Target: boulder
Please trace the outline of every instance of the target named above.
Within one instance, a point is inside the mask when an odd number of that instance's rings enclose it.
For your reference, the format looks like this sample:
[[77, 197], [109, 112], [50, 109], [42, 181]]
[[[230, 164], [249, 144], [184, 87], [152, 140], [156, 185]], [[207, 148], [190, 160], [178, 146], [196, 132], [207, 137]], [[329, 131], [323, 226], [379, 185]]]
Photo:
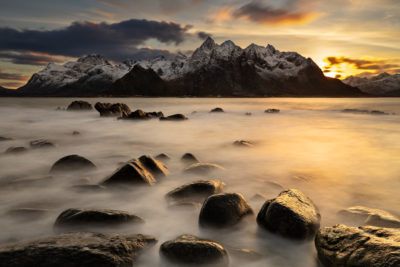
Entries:
[[15, 267], [52, 267], [56, 266], [61, 267], [109, 267], [132, 266], [136, 261], [141, 251], [157, 242], [154, 237], [141, 235], [129, 235], [107, 234], [82, 232], [80, 233], [71, 233], [8, 245], [0, 247], [0, 266]]
[[186, 153], [181, 157], [181, 161], [185, 163], [185, 164], [189, 164], [198, 163], [201, 161], [198, 158], [191, 153]]
[[91, 104], [85, 101], [73, 101], [67, 108], [68, 111], [79, 111], [88, 110], [92, 110], [93, 108]]
[[218, 107], [215, 108], [210, 111], [210, 112], [214, 113], [215, 112], [224, 112], [224, 110], [222, 108]]
[[103, 227], [106, 228], [114, 229], [114, 227], [125, 226], [123, 225], [131, 224], [144, 223], [144, 220], [140, 217], [130, 213], [123, 211], [116, 210], [96, 209], [67, 209], [60, 214], [57, 218], [54, 225], [54, 229], [58, 232], [73, 231], [91, 231], [96, 230]]
[[120, 117], [131, 113], [131, 111], [129, 107], [126, 104], [122, 103], [117, 103], [113, 104], [109, 103], [103, 103], [97, 102], [95, 105], [95, 109], [99, 112], [101, 117], [114, 116], [118, 116]]
[[175, 115], [171, 115], [166, 117], [160, 117], [160, 120], [165, 121], [180, 121], [189, 119], [184, 115], [182, 114], [173, 114]]
[[156, 160], [165, 161], [163, 162], [170, 160], [171, 158], [168, 154], [164, 153], [160, 153], [162, 154], [159, 154], [156, 156], [155, 157]]
[[245, 115], [248, 116], [252, 116], [252, 113], [250, 112], [246, 112]]
[[45, 148], [50, 148], [55, 146], [53, 142], [43, 139], [37, 139], [39, 140], [34, 140], [30, 142], [30, 145], [32, 149]]
[[361, 224], [375, 226], [393, 228], [400, 228], [400, 219], [392, 214], [386, 211], [377, 209], [372, 209], [367, 207], [361, 206], [353, 206], [355, 207], [350, 207], [346, 209], [339, 211], [339, 215], [344, 218], [354, 221], [358, 224]]
[[252, 147], [254, 146], [253, 143], [252, 143], [249, 141], [242, 140], [238, 140], [234, 142], [233, 145], [239, 147]]
[[209, 197], [204, 201], [199, 217], [199, 225], [207, 227], [223, 227], [232, 226], [240, 222], [242, 218], [248, 215], [253, 214], [253, 211], [249, 204], [241, 194], [235, 193], [222, 193], [220, 194], [216, 194]]
[[155, 177], [158, 178], [167, 176], [169, 173], [169, 171], [167, 167], [160, 161], [159, 161], [148, 155], [144, 155], [139, 158], [140, 163]]
[[263, 112], [268, 113], [278, 113], [281, 111], [279, 109], [269, 108], [271, 109], [267, 109]]
[[318, 253], [318, 257], [325, 267], [396, 267], [400, 266], [400, 229], [384, 228], [370, 226], [356, 227], [350, 227], [340, 224], [332, 227], [326, 227], [319, 230], [315, 239], [315, 245]]
[[78, 131], [74, 131], [73, 130], [72, 135], [79, 135], [82, 134]]
[[128, 114], [126, 114], [120, 117], [120, 119], [133, 120], [146, 120], [156, 118], [161, 118], [164, 116], [162, 112], [146, 112], [142, 110], [139, 109], [135, 111]]
[[193, 174], [208, 174], [212, 172], [213, 171], [222, 170], [222, 171], [226, 169], [217, 164], [209, 163], [195, 163], [184, 169], [185, 174], [186, 173]]
[[220, 266], [220, 267], [229, 265], [229, 260], [227, 252], [222, 245], [214, 241], [202, 239], [192, 235], [181, 235], [175, 239], [163, 243], [160, 247], [160, 255], [175, 266]]
[[27, 148], [23, 147], [17, 147], [11, 146], [13, 147], [9, 147], [5, 152], [7, 154], [19, 154], [27, 151]]
[[308, 239], [312, 239], [319, 228], [321, 216], [317, 208], [314, 204], [308, 197], [298, 190], [294, 189], [290, 189], [282, 192], [274, 199], [266, 201], [259, 212], [257, 218], [257, 223], [262, 227], [272, 232], [288, 238], [301, 240]]
[[85, 171], [89, 171], [97, 168], [96, 167], [90, 160], [78, 155], [69, 155], [60, 159], [54, 163], [50, 171], [51, 173], [62, 172], [68, 172]]
[[214, 194], [221, 193], [225, 185], [226, 184], [218, 180], [199, 180], [183, 185], [167, 193], [166, 197], [171, 200], [178, 201], [189, 201], [202, 202], [208, 197]]
[[0, 142], [5, 141], [13, 140], [13, 139], [8, 137], [0, 136]]

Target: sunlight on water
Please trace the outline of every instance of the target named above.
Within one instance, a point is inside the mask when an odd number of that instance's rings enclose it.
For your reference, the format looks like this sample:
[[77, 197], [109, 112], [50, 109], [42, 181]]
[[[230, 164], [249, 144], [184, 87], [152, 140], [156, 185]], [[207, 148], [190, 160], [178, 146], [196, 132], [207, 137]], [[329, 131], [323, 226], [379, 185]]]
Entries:
[[[133, 111], [138, 108], [148, 111], [163, 111], [165, 115], [183, 113], [190, 118], [185, 122], [138, 121], [123, 121], [112, 118], [100, 118], [97, 112], [78, 112], [56, 111], [56, 107], [67, 105], [75, 99], [4, 99], [0, 100], [0, 136], [12, 137], [14, 140], [0, 142], [0, 152], [11, 146], [29, 146], [29, 141], [44, 138], [56, 143], [56, 147], [44, 150], [31, 150], [20, 155], [0, 155], [0, 215], [0, 243], [30, 239], [53, 234], [52, 226], [59, 213], [65, 209], [75, 207], [109, 208], [130, 211], [145, 218], [146, 224], [138, 228], [123, 230], [132, 232], [155, 235], [160, 242], [142, 258], [142, 262], [152, 267], [158, 263], [158, 245], [183, 233], [195, 234], [238, 248], [252, 248], [265, 256], [262, 261], [246, 264], [246, 266], [316, 266], [316, 255], [312, 242], [298, 243], [282, 239], [276, 236], [259, 233], [254, 217], [247, 220], [240, 229], [215, 232], [200, 229], [197, 222], [199, 210], [177, 210], [168, 208], [164, 195], [179, 185], [199, 179], [220, 179], [227, 184], [225, 191], [242, 193], [257, 213], [264, 201], [252, 198], [257, 193], [265, 195], [267, 199], [275, 197], [284, 188], [297, 188], [307, 194], [319, 207], [322, 217], [322, 226], [341, 223], [336, 211], [350, 206], [359, 205], [384, 209], [399, 216], [400, 156], [400, 98], [383, 99], [302, 99], [285, 98], [263, 99], [178, 99], [174, 98], [85, 99], [93, 104], [98, 101], [127, 103]], [[141, 188], [120, 194], [110, 192], [100, 193], [84, 193], [71, 190], [72, 185], [88, 183], [95, 184], [109, 176], [121, 163], [144, 154], [155, 155], [163, 152], [169, 154], [173, 159], [166, 164], [172, 173], [160, 183], [151, 188]], [[70, 175], [58, 176], [40, 186], [10, 187], [8, 183], [18, 178], [38, 178], [47, 176], [50, 168], [55, 161], [68, 154], [79, 154], [93, 161], [99, 167], [95, 172], [85, 175]], [[205, 176], [190, 176], [182, 173], [184, 166], [179, 159], [185, 152], [191, 152], [203, 161], [217, 163], [225, 167], [227, 171]], [[25, 221], [7, 215], [8, 210], [19, 207], [28, 208], [42, 208], [48, 210], [45, 216], [37, 220]], [[346, 108], [378, 110], [397, 114], [385, 115], [356, 114], [340, 112]], [[248, 140], [254, 143], [254, 148], [239, 148], [232, 145], [235, 140]], [[280, 114], [267, 114], [262, 111], [268, 108], [281, 108]], [[209, 113], [210, 109], [220, 106], [227, 112], [221, 114]], [[232, 266], [244, 266], [240, 263], [232, 262]], [[81, 135], [72, 135], [72, 131], [79, 131]], [[246, 116], [244, 112], [251, 112], [253, 116]]]

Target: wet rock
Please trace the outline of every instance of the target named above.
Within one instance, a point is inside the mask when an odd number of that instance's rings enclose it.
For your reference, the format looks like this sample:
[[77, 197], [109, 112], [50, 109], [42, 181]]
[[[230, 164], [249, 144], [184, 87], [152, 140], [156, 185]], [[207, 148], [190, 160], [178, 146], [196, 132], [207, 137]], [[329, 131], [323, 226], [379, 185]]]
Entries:
[[0, 142], [5, 141], [13, 140], [13, 139], [8, 137], [0, 136]]
[[159, 154], [156, 156], [155, 157], [156, 160], [159, 160], [165, 162], [165, 161], [169, 161], [171, 158], [168, 154], [164, 153], [160, 153], [162, 154]]
[[224, 112], [224, 110], [222, 108], [218, 107], [215, 108], [210, 111], [210, 112], [214, 113], [215, 112]]
[[88, 110], [92, 110], [93, 108], [91, 104], [85, 101], [73, 101], [67, 108], [68, 111], [79, 111]]
[[357, 228], [339, 224], [332, 227], [326, 227], [319, 230], [315, 239], [315, 244], [320, 261], [327, 267], [394, 267], [400, 266], [400, 230], [391, 228], [382, 228], [370, 226], [359, 227]]
[[383, 111], [375, 110], [353, 109], [343, 109], [342, 112], [347, 113], [363, 114], [380, 115], [388, 115], [390, 114]]
[[252, 143], [249, 141], [242, 140], [238, 140], [234, 142], [233, 145], [239, 147], [254, 147], [253, 143]]
[[181, 186], [167, 193], [166, 197], [171, 200], [180, 201], [193, 201], [202, 202], [208, 197], [214, 194], [221, 193], [225, 185], [226, 184], [218, 180], [198, 180]]
[[107, 187], [110, 186], [123, 186], [128, 185], [132, 186], [145, 185], [153, 185], [156, 181], [155, 176], [146, 169], [140, 161], [136, 160], [126, 164], [119, 169], [101, 184]]
[[160, 255], [176, 266], [193, 266], [191, 265], [200, 266], [228, 266], [229, 262], [228, 255], [224, 247], [216, 242], [199, 238], [192, 235], [182, 235], [173, 240], [165, 242], [160, 246]]
[[23, 147], [17, 147], [11, 146], [13, 147], [9, 147], [5, 152], [7, 154], [18, 154], [23, 153], [27, 151], [27, 148]]
[[30, 144], [31, 148], [35, 149], [42, 148], [50, 148], [55, 146], [53, 142], [43, 139], [37, 139], [39, 140], [34, 140], [30, 142]]
[[249, 204], [241, 194], [235, 193], [223, 193], [209, 196], [203, 204], [199, 217], [199, 223], [201, 226], [218, 227], [223, 227], [232, 226], [240, 222], [241, 219], [247, 215], [253, 214], [253, 211]]
[[186, 153], [181, 157], [181, 161], [185, 163], [185, 164], [189, 164], [198, 163], [201, 161], [198, 158], [191, 153]]
[[25, 220], [36, 220], [44, 217], [44, 216], [50, 211], [46, 209], [34, 208], [15, 208], [8, 211], [7, 214], [8, 215], [18, 219]]
[[130, 113], [130, 114], [123, 115], [120, 119], [131, 120], [146, 120], [156, 118], [160, 118], [164, 117], [163, 113], [161, 112], [146, 112], [142, 110], [139, 109], [135, 111]]
[[400, 219], [388, 212], [383, 210], [376, 209], [372, 209], [367, 207], [361, 206], [355, 206], [339, 211], [339, 215], [346, 219], [352, 220], [359, 224], [383, 227], [394, 228], [400, 228]]
[[320, 226], [320, 214], [317, 208], [314, 204], [308, 197], [298, 190], [294, 189], [290, 189], [282, 192], [274, 199], [266, 201], [257, 216], [257, 223], [264, 228], [272, 232], [288, 238], [303, 240], [306, 239], [312, 239]]
[[109, 267], [132, 266], [136, 261], [141, 251], [157, 242], [154, 237], [141, 235], [125, 235], [111, 234], [89, 233], [82, 232], [80, 233], [70, 233], [61, 235], [8, 245], [0, 247], [0, 266], [15, 267], [29, 267], [33, 266], [42, 267], [52, 267], [56, 266], [63, 267]]
[[195, 174], [208, 174], [213, 171], [221, 170], [225, 170], [226, 169], [217, 164], [209, 163], [195, 163], [184, 169], [185, 174], [186, 173]]
[[263, 112], [268, 113], [278, 113], [281, 111], [278, 109], [270, 108], [272, 109], [267, 109]]
[[169, 173], [169, 171], [167, 167], [160, 161], [159, 161], [148, 155], [144, 155], [139, 158], [140, 163], [155, 177], [158, 178], [167, 176]]
[[173, 114], [175, 115], [171, 115], [166, 117], [160, 117], [160, 120], [169, 121], [180, 121], [189, 119], [184, 115], [182, 114]]
[[60, 159], [54, 163], [49, 173], [66, 172], [87, 171], [91, 170], [96, 169], [96, 166], [89, 160], [81, 156], [77, 155], [69, 155]]
[[119, 116], [119, 117], [127, 115], [131, 113], [130, 109], [126, 104], [122, 103], [114, 103], [116, 104], [108, 103], [103, 103], [97, 102], [95, 105], [95, 109], [99, 112], [101, 117], [114, 116]]
[[54, 228], [56, 232], [75, 231], [92, 231], [103, 227], [107, 227], [111, 229], [129, 224], [133, 224], [144, 223], [144, 220], [140, 217], [130, 213], [123, 211], [116, 210], [96, 209], [67, 209], [60, 214], [55, 221]]

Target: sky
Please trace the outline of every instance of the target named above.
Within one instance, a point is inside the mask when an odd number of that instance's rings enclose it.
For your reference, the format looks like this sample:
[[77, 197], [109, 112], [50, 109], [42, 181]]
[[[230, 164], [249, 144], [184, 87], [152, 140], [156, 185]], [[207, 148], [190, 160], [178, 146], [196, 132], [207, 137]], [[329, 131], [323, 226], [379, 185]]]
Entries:
[[7, 88], [17, 88], [25, 84], [32, 74], [40, 70], [50, 62], [61, 64], [87, 54], [100, 54], [115, 63], [128, 59], [140, 59], [162, 55], [168, 56], [178, 52], [189, 53], [199, 46], [206, 37], [210, 36], [218, 43], [230, 39], [243, 48], [253, 43], [264, 46], [271, 44], [280, 51], [295, 51], [306, 57], [311, 57], [329, 77], [344, 78], [351, 75], [370, 76], [384, 72], [393, 73], [400, 73], [400, 0], [247, 0], [241, 1], [229, 0], [38, 0], [0, 0], [0, 85]]

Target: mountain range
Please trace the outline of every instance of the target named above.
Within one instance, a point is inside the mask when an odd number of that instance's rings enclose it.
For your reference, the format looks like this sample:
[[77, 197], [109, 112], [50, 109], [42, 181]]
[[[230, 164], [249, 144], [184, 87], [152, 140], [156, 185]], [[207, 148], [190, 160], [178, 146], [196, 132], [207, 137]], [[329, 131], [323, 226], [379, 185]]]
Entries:
[[50, 63], [41, 71], [32, 75], [28, 83], [17, 90], [17, 94], [23, 96], [198, 96], [202, 97], [213, 96], [236, 96], [241, 97], [264, 96], [361, 96], [366, 95], [357, 88], [344, 83], [337, 79], [325, 77], [322, 71], [312, 59], [306, 58], [295, 52], [281, 52], [269, 44], [265, 47], [252, 44], [244, 49], [236, 45], [231, 41], [226, 41], [219, 45], [210, 37], [189, 56], [179, 53], [172, 58], [158, 57], [154, 59], [138, 61], [130, 60], [114, 65], [99, 55], [90, 55], [80, 58], [75, 62], [69, 62], [63, 65]]
[[394, 74], [392, 75], [385, 72], [375, 76], [369, 78], [365, 77], [359, 77], [351, 76], [343, 80], [343, 82], [351, 86], [359, 88], [362, 91], [369, 94], [379, 96], [400, 96], [400, 74]]

